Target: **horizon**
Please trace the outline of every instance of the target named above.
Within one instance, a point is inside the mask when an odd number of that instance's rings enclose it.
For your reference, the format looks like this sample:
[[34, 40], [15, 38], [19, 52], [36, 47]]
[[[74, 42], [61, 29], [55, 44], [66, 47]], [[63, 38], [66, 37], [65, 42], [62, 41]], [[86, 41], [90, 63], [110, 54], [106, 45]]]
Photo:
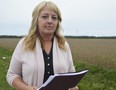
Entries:
[[[104, 37], [109, 38], [107, 37], [111, 38], [114, 37], [112, 38], [116, 38], [116, 36], [78, 36], [68, 35], [64, 35], [64, 37], [81, 37], [79, 38], [83, 37], [87, 38], [86, 37], [94, 38], [98, 38], [96, 37], [101, 38], [99, 37], [103, 38], [101, 37], [106, 38]], [[23, 37], [27, 35], [0, 35], [0, 38], [4, 37], [2, 38], [7, 37]]]

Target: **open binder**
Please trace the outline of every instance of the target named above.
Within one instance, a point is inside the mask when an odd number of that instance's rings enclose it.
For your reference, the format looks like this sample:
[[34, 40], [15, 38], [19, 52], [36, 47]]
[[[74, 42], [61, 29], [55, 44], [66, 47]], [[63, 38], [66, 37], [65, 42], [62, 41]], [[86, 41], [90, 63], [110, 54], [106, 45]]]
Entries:
[[85, 70], [78, 72], [64, 73], [59, 74], [51, 75], [45, 83], [39, 88], [36, 90], [68, 90], [70, 88], [75, 87], [84, 76], [88, 71], [89, 70]]

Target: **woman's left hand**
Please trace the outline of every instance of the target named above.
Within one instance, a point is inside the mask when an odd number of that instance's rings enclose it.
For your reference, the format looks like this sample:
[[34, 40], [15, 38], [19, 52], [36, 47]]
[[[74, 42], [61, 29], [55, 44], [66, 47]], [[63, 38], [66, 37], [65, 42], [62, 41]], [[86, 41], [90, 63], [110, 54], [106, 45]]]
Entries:
[[79, 90], [79, 89], [76, 85], [75, 87], [68, 89], [71, 90]]

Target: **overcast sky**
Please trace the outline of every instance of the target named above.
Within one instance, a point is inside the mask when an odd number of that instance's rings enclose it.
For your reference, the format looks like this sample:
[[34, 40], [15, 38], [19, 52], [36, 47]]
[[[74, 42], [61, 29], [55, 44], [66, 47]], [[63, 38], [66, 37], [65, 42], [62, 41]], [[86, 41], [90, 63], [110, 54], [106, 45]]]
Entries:
[[[62, 14], [63, 21], [62, 22], [62, 26], [64, 30], [64, 35], [74, 35], [81, 36], [79, 35], [94, 36], [116, 36], [116, 0], [50, 0], [54, 2], [55, 2], [60, 9]], [[0, 35], [26, 35], [28, 32], [29, 27], [30, 27], [32, 12], [34, 8], [41, 0], [0, 0], [0, 12], [1, 10], [0, 17]]]

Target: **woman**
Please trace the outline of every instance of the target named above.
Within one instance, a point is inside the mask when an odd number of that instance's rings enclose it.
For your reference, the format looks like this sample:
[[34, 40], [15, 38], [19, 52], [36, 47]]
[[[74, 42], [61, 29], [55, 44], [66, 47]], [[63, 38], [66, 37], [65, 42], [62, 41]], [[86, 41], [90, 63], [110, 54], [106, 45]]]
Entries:
[[[32, 17], [32, 23], [29, 32], [27, 36], [20, 40], [16, 48], [13, 53], [9, 69], [7, 75], [7, 80], [10, 85], [18, 90], [35, 90], [41, 86], [48, 78], [51, 75], [58, 73], [63, 73], [75, 71], [73, 64], [70, 48], [64, 37], [61, 33], [61, 22], [62, 20], [60, 11], [57, 6], [53, 3], [49, 1], [43, 1], [38, 5], [36, 6], [33, 12]], [[75, 87], [70, 90], [77, 90], [77, 88]]]

